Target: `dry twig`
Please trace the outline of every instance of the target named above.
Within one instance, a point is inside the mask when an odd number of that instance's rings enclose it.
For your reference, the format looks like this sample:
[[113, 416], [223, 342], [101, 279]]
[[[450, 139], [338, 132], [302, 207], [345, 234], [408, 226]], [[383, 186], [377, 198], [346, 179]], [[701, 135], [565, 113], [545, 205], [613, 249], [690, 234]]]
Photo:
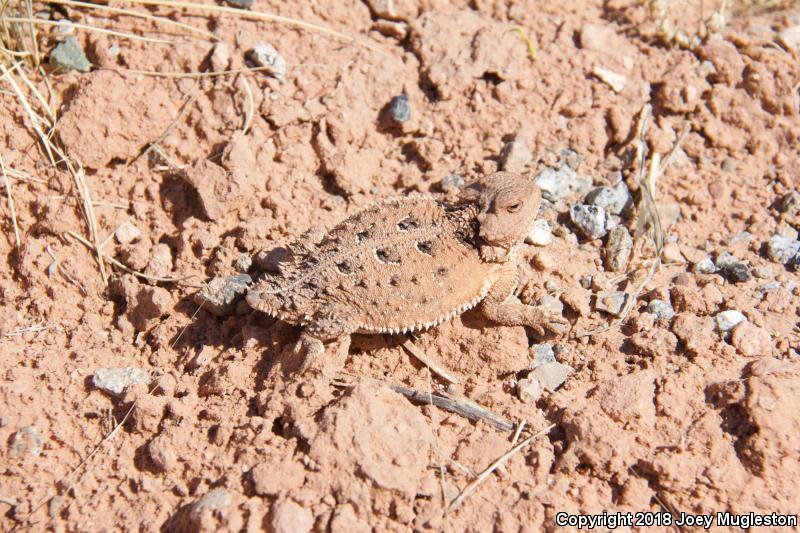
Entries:
[[556, 424], [552, 424], [546, 428], [527, 438], [518, 444], [515, 445], [491, 464], [464, 488], [458, 496], [451, 502], [445, 513], [450, 513], [459, 507], [464, 501], [490, 474], [501, 466], [511, 457], [539, 437], [548, 433]]
[[426, 366], [433, 372], [451, 384], [459, 384], [461, 381], [433, 357], [430, 356], [414, 345], [411, 338], [407, 338], [402, 346], [408, 353], [417, 359]]

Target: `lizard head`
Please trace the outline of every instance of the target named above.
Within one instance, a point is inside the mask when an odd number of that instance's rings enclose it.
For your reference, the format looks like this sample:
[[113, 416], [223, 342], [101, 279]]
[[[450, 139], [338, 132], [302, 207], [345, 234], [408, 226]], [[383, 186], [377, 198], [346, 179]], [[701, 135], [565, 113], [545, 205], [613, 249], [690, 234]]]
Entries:
[[477, 220], [479, 224], [479, 236], [482, 240], [480, 252], [483, 259], [491, 261], [505, 261], [512, 248], [524, 239], [532, 223], [537, 216], [541, 201], [541, 191], [532, 181], [517, 174], [506, 172], [497, 172], [484, 177], [468, 186], [461, 195], [462, 200], [473, 203], [478, 207]]

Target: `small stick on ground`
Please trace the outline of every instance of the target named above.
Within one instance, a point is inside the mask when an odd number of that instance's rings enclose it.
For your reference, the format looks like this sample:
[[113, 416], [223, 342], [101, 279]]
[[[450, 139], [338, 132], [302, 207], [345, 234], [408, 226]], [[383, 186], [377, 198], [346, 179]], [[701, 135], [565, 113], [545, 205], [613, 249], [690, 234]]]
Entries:
[[402, 346], [408, 353], [417, 359], [426, 366], [433, 372], [451, 384], [459, 384], [460, 380], [450, 372], [434, 358], [428, 355], [416, 346], [410, 338], [407, 338]]
[[255, 111], [254, 96], [249, 84], [245, 76], [240, 77], [240, 78], [245, 90], [247, 98], [247, 108], [242, 129], [242, 133], [246, 136], [251, 127]]
[[17, 251], [21, 248], [21, 243], [19, 230], [16, 215], [10, 184], [2, 156], [0, 154], [0, 171], [1, 169], [6, 191], [7, 199], [10, 211], [11, 217], [15, 238]]
[[555, 427], [555, 423], [527, 438], [513, 447], [495, 461], [466, 486], [456, 498], [451, 502], [446, 511], [446, 514], [451, 512], [458, 508], [469, 495], [495, 470], [504, 464], [509, 458], [541, 436], [548, 433]]
[[[371, 378], [356, 376], [341, 371], [340, 375], [364, 381], [371, 381], [386, 386], [395, 392], [403, 395], [413, 402], [425, 405], [431, 404], [464, 417], [472, 421], [485, 421], [501, 431], [512, 431], [515, 427], [514, 423], [486, 408], [463, 396], [440, 391], [430, 393], [421, 391], [402, 385]], [[339, 380], [334, 385], [353, 388], [354, 384]]]
[[171, 278], [148, 275], [137, 271], [129, 267], [123, 263], [112, 257], [103, 253], [93, 244], [79, 235], [70, 230], [67, 230], [66, 234], [82, 243], [89, 248], [97, 251], [97, 253], [114, 265], [128, 273], [143, 279], [158, 282], [166, 282], [171, 283], [184, 281], [193, 278], [195, 275], [190, 275], [177, 278]]
[[143, 156], [148, 154], [151, 150], [160, 148], [160, 143], [170, 134], [173, 129], [180, 121], [190, 109], [195, 100], [199, 97], [200, 92], [193, 92], [189, 97], [176, 117], [165, 129], [157, 139], [149, 144], [140, 154], [129, 163], [129, 165], [135, 162]]

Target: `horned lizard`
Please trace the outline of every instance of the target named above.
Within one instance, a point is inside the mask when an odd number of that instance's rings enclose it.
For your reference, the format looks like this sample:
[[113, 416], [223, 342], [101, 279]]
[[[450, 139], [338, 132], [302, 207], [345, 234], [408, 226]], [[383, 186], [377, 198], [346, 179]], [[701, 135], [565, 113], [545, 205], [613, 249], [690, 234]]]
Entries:
[[456, 201], [448, 203], [423, 194], [383, 200], [341, 222], [320, 239], [299, 239], [288, 246], [286, 256], [274, 274], [267, 273], [248, 293], [246, 299], [250, 306], [291, 324], [302, 325], [304, 329], [294, 349], [296, 353], [305, 352], [304, 368], [324, 351], [324, 343], [358, 332], [394, 334], [428, 329], [477, 306], [486, 319], [502, 325], [531, 327], [537, 335], [544, 335], [546, 330], [560, 334], [566, 322], [561, 316], [519, 302], [513, 294], [517, 285], [517, 251], [538, 211], [541, 199], [540, 189], [529, 180], [513, 173], [497, 172], [464, 187]]

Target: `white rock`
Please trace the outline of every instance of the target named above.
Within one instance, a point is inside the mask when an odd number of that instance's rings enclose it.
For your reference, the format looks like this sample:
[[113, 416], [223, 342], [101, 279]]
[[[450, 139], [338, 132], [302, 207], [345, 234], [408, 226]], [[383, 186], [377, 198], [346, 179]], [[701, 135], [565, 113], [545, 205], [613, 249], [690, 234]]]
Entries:
[[727, 332], [733, 329], [739, 323], [746, 320], [746, 318], [740, 311], [734, 310], [729, 310], [718, 313], [715, 317], [715, 319], [718, 331], [723, 332]]
[[250, 52], [250, 57], [258, 67], [267, 67], [267, 72], [280, 81], [284, 81], [287, 71], [287, 65], [285, 60], [275, 48], [269, 43], [260, 42], [256, 44]]
[[800, 241], [795, 240], [776, 234], [767, 242], [767, 256], [773, 261], [782, 264], [787, 264], [795, 256], [800, 253]]
[[618, 73], [600, 66], [595, 66], [592, 71], [592, 74], [611, 87], [614, 92], [619, 93], [624, 89], [627, 81], [626, 77]]
[[606, 211], [601, 207], [592, 205], [580, 204], [574, 204], [570, 210], [570, 218], [573, 224], [589, 239], [595, 239], [603, 237], [608, 232]]
[[552, 232], [550, 224], [547, 220], [541, 219], [536, 219], [530, 227], [525, 242], [536, 246], [547, 246], [551, 244], [553, 240]]
[[526, 403], [534, 403], [541, 397], [542, 391], [542, 385], [537, 379], [527, 378], [523, 378], [518, 381], [517, 386], [517, 394], [520, 400]]
[[549, 391], [554, 391], [563, 384], [569, 374], [573, 371], [572, 367], [556, 362], [541, 365], [529, 373], [528, 378], [533, 378], [537, 380]]
[[141, 235], [141, 231], [135, 226], [129, 222], [124, 222], [115, 232], [115, 237], [117, 241], [121, 244], [128, 244], [138, 239]]
[[100, 389], [117, 396], [121, 395], [128, 386], [139, 384], [149, 384], [152, 379], [149, 373], [139, 368], [126, 367], [120, 368], [101, 368], [95, 371], [92, 382], [94, 387]]

